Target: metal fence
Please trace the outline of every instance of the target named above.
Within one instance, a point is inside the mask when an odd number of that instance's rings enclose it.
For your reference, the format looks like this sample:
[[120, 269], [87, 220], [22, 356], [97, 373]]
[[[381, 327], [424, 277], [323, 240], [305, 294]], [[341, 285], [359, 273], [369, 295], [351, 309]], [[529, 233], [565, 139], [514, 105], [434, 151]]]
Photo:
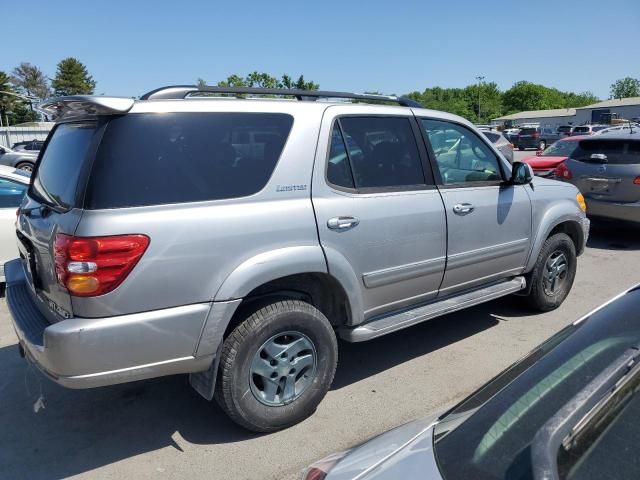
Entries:
[[40, 122], [30, 124], [7, 127], [0, 127], [0, 145], [12, 148], [15, 143], [34, 140], [45, 140], [49, 132], [54, 126], [54, 122]]

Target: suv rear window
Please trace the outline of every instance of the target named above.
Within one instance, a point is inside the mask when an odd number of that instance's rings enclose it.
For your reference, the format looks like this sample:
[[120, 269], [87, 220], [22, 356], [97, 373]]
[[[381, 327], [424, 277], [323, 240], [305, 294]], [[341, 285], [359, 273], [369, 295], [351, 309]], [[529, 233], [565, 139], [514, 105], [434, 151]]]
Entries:
[[30, 192], [40, 200], [52, 205], [67, 209], [76, 205], [76, 195], [78, 182], [87, 153], [96, 129], [96, 123], [69, 123], [58, 125], [55, 129], [38, 165]]
[[273, 171], [283, 149], [293, 123], [293, 118], [286, 114], [240, 113], [168, 113], [164, 114], [131, 114], [110, 119], [98, 149], [87, 188], [85, 207], [91, 209], [103, 209], [203, 201], [241, 197], [254, 194], [265, 186]]
[[590, 131], [590, 127], [576, 127], [573, 129], [573, 133], [589, 133]]
[[522, 128], [519, 132], [520, 135], [529, 135], [534, 134], [538, 131], [537, 130], [536, 128]]
[[[604, 154], [607, 158], [607, 163], [612, 164], [640, 164], [640, 141], [626, 140], [617, 140], [612, 139], [608, 140], [585, 140], [581, 141], [571, 157], [576, 160], [590, 163], [592, 154]], [[602, 163], [601, 159], [594, 159], [595, 162]]]

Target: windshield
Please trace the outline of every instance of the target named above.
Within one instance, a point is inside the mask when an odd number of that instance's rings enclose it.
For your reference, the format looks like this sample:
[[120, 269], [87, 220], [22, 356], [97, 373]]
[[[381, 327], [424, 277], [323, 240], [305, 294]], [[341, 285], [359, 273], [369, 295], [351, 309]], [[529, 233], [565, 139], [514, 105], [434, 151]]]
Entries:
[[481, 389], [445, 415], [436, 427], [435, 453], [445, 479], [473, 478], [479, 480], [532, 478], [530, 449], [531, 443], [538, 430], [561, 408], [612, 362], [640, 340], [640, 317], [637, 313], [640, 305], [640, 288], [637, 288], [579, 323], [569, 326], [540, 347], [529, 356]]
[[553, 144], [543, 151], [542, 156], [570, 156], [577, 147], [578, 142], [574, 141], [560, 141]]

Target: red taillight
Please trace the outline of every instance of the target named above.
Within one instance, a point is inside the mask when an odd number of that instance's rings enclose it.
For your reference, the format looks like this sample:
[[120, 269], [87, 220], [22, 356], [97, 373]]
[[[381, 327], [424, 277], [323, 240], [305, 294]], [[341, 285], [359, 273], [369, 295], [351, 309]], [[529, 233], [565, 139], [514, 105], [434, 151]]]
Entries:
[[564, 162], [562, 163], [561, 163], [556, 167], [554, 175], [557, 178], [565, 180], [569, 180], [573, 177], [571, 172]]
[[637, 177], [633, 180], [633, 183], [636, 185], [640, 185], [640, 176], [639, 176]]
[[538, 133], [533, 133], [532, 136], [534, 138], [539, 138], [540, 136], [540, 134]]
[[84, 297], [97, 296], [110, 292], [120, 285], [135, 266], [144, 253], [149, 243], [149, 238], [144, 235], [125, 235], [98, 237], [76, 237], [63, 234], [57, 234], [55, 239], [54, 252], [56, 273], [59, 283], [69, 291], [71, 295]]

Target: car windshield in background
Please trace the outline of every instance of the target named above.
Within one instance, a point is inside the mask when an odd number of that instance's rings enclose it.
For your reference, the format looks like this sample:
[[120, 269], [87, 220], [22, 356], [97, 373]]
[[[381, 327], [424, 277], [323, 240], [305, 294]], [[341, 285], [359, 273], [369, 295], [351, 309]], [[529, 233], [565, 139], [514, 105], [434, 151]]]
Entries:
[[558, 133], [568, 133], [570, 132], [572, 127], [570, 126], [561, 126], [557, 128]]
[[578, 142], [572, 141], [560, 141], [553, 144], [546, 149], [544, 151], [541, 156], [570, 156], [574, 151], [577, 147]]
[[[599, 163], [620, 164], [640, 164], [640, 140], [602, 139], [600, 138], [596, 140], [582, 140], [571, 156], [575, 160], [586, 162], [595, 161]], [[595, 153], [599, 156], [596, 160], [592, 160]], [[606, 155], [606, 161], [603, 161], [601, 155]]]
[[91, 141], [96, 130], [96, 123], [70, 123], [60, 124], [54, 131], [37, 169], [30, 192], [38, 199], [56, 207], [67, 209], [75, 206], [79, 180]]
[[265, 186], [273, 171], [283, 149], [294, 121], [290, 115], [273, 113], [167, 113], [163, 114], [133, 114], [113, 118], [109, 121], [97, 152], [86, 192], [85, 207], [91, 209], [130, 207], [236, 198], [254, 194]]
[[[532, 440], [543, 425], [592, 380], [623, 353], [640, 342], [640, 317], [628, 314], [635, 311], [640, 298], [640, 287], [582, 321], [566, 328], [442, 417], [435, 431], [435, 452], [444, 478], [448, 480], [467, 478], [478, 480], [513, 479], [533, 478], [530, 450]], [[587, 455], [605, 455], [615, 440], [609, 445], [598, 442]], [[626, 433], [627, 439], [632, 434], [636, 446], [640, 430], [635, 421], [627, 424], [627, 428], [635, 426], [634, 431]], [[631, 406], [622, 415], [634, 414]], [[624, 422], [618, 422], [617, 429], [624, 428]], [[610, 458], [607, 464], [617, 469]], [[616, 455], [622, 455], [625, 450], [621, 448]], [[632, 453], [629, 459], [638, 459]]]

